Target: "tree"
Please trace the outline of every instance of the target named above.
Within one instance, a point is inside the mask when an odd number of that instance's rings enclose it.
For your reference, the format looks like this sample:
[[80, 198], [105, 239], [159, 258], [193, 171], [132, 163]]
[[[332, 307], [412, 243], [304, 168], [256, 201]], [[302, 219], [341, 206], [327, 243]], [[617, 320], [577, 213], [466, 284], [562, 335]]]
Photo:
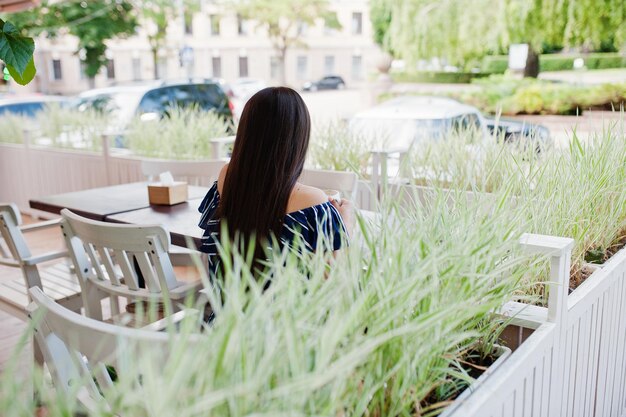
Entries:
[[184, 0], [180, 1], [166, 0], [139, 0], [136, 7], [140, 10], [143, 22], [149, 25], [147, 29], [147, 36], [150, 47], [153, 60], [153, 73], [154, 79], [158, 79], [158, 53], [164, 48], [167, 35], [167, 31], [170, 23], [175, 20], [180, 13], [192, 13], [197, 11], [199, 5], [197, 0]]
[[338, 29], [342, 28], [335, 13], [331, 11], [327, 0], [245, 0], [235, 3], [235, 8], [241, 18], [254, 20], [258, 26], [264, 28], [268, 34], [279, 61], [280, 74], [279, 79], [281, 84], [285, 84], [285, 60], [288, 49], [295, 47], [306, 47], [306, 43], [302, 40], [303, 34], [299, 27], [301, 25], [314, 25], [317, 19], [322, 19], [327, 28]]
[[386, 0], [370, 0], [370, 14], [373, 30], [374, 42], [389, 52], [393, 56], [395, 56], [393, 49], [389, 44], [388, 33], [388, 29], [391, 22], [392, 14], [392, 8], [390, 2]]
[[[586, 50], [600, 49], [602, 43], [609, 40], [612, 44], [623, 45], [626, 40], [626, 3], [622, 0], [504, 0], [496, 2], [489, 0], [374, 0], [386, 7], [372, 8], [372, 21], [376, 24], [382, 24], [384, 47], [393, 51], [398, 56], [412, 62], [420, 58], [442, 57], [453, 64], [468, 68], [484, 55], [506, 48], [515, 43], [526, 43], [530, 46], [525, 76], [536, 76], [539, 69], [539, 54], [545, 45], [559, 45]], [[386, 20], [380, 15], [386, 12], [392, 15]]]
[[78, 38], [78, 49], [76, 53], [84, 56], [83, 61], [85, 65], [85, 75], [89, 78], [90, 86], [94, 87], [94, 78], [102, 67], [106, 65], [106, 41], [115, 38], [135, 34], [137, 22], [132, 6], [129, 2], [121, 0], [108, 0], [96, 2], [92, 2], [77, 0], [68, 0], [60, 2], [51, 2], [44, 0], [39, 6], [31, 10], [14, 14], [11, 18], [16, 21], [23, 32], [37, 36], [42, 34], [49, 37], [54, 37], [58, 35], [60, 30], [64, 30]]

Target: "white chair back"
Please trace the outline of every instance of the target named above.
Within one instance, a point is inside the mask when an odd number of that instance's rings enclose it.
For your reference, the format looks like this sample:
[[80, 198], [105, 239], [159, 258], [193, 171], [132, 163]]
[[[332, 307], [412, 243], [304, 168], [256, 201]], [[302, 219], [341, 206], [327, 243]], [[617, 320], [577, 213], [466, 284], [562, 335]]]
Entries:
[[185, 181], [191, 185], [204, 186], [210, 186], [218, 177], [221, 169], [226, 164], [226, 160], [190, 161], [176, 161], [151, 159], [149, 160], [142, 160], [141, 165], [142, 173], [151, 181], [158, 180], [158, 175], [168, 170], [176, 180]]
[[[119, 314], [119, 297], [131, 300], [162, 301], [172, 312], [178, 308], [171, 301], [181, 301], [194, 289], [187, 284], [177, 281], [168, 253], [170, 246], [170, 235], [162, 226], [141, 226], [106, 223], [83, 218], [64, 208], [61, 213], [63, 218], [62, 228], [64, 237], [82, 287], [83, 301], [87, 316], [102, 320], [102, 310], [100, 300], [103, 292], [111, 299], [111, 311], [113, 315]], [[140, 276], [145, 283], [145, 288], [140, 287]]]
[[358, 176], [354, 173], [337, 171], [324, 170], [304, 169], [300, 179], [303, 184], [322, 189], [328, 189], [337, 190], [341, 192], [343, 198], [354, 200], [356, 196]]
[[[96, 403], [102, 401], [104, 393], [114, 385], [107, 367], [114, 368], [118, 376], [127, 370], [129, 362], [140, 355], [153, 354], [155, 359], [159, 356], [165, 360], [170, 348], [171, 336], [164, 332], [160, 332], [128, 328], [94, 320], [71, 311], [56, 303], [42, 292], [39, 288], [33, 287], [29, 292], [33, 302], [29, 308], [29, 316], [33, 323], [35, 331], [35, 338], [50, 372], [54, 384], [62, 394], [76, 396], [81, 404], [93, 412], [98, 408]], [[193, 335], [187, 339], [191, 343], [196, 343]]]

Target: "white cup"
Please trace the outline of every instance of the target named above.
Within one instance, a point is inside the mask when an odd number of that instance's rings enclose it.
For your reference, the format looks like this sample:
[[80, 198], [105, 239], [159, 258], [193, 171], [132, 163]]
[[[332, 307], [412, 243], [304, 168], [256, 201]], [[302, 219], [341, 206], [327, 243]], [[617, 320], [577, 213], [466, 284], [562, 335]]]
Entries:
[[340, 202], [341, 200], [341, 195], [340, 191], [332, 189], [325, 189], [323, 190], [327, 195], [328, 197], [336, 201]]

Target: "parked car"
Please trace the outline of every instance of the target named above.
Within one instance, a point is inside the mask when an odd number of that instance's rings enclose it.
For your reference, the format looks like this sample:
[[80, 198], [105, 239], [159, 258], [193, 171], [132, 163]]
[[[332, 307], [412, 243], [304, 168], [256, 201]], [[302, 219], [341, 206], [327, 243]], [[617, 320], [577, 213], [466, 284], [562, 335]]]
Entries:
[[233, 105], [233, 115], [238, 121], [245, 105], [252, 95], [268, 86], [266, 84], [263, 80], [250, 78], [240, 78], [225, 86], [226, 93], [230, 98]]
[[393, 99], [355, 115], [350, 121], [350, 128], [367, 134], [387, 137], [386, 146], [395, 149], [407, 148], [420, 140], [440, 139], [453, 130], [464, 131], [473, 129], [484, 139], [489, 139], [491, 133], [499, 132], [503, 133], [505, 141], [515, 141], [526, 135], [544, 145], [548, 144], [550, 140], [548, 129], [542, 126], [507, 120], [486, 119], [477, 108], [463, 104], [455, 100], [447, 98], [426, 96], [404, 96]]
[[70, 101], [68, 98], [60, 96], [36, 95], [31, 96], [19, 96], [0, 99], [0, 116], [11, 114], [33, 118], [36, 114], [44, 109], [46, 105], [53, 104], [57, 104], [61, 106], [65, 106], [69, 105]]
[[346, 85], [343, 79], [339, 76], [333, 75], [328, 75], [317, 81], [311, 82], [306, 82], [303, 86], [303, 91], [312, 91], [334, 89], [344, 89]]
[[184, 108], [194, 106], [207, 111], [214, 111], [228, 121], [233, 119], [232, 104], [224, 91], [223, 83], [218, 80], [204, 80], [197, 82], [168, 82], [158, 81], [139, 85], [119, 86], [90, 90], [79, 95], [73, 105], [79, 110], [84, 110], [90, 108], [106, 112], [113, 116], [114, 127], [122, 131], [135, 116], [145, 121], [158, 120], [166, 116], [169, 110], [174, 107]]
[[508, 119], [503, 119], [485, 118], [486, 126], [490, 133], [495, 135], [498, 139], [502, 138], [506, 142], [513, 142], [521, 140], [525, 138], [533, 138], [543, 145], [551, 143], [549, 129], [544, 126], [516, 121]]

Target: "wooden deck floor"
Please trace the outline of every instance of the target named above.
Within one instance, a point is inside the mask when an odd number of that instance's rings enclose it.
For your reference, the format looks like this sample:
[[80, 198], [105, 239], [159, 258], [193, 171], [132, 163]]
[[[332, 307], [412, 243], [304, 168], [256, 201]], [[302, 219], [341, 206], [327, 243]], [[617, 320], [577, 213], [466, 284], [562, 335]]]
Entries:
[[[15, 351], [19, 341], [27, 328], [27, 324], [23, 321], [12, 316], [5, 312], [0, 310], [0, 372], [4, 371]], [[59, 228], [52, 228], [25, 234], [27, 242], [33, 254], [37, 254], [52, 251], [63, 249], [64, 245]], [[25, 371], [28, 369], [33, 357], [32, 350], [32, 344], [29, 339], [24, 349], [16, 354], [17, 366]], [[176, 266], [175, 271], [178, 279], [185, 281], [190, 281], [198, 279], [197, 271], [192, 267], [182, 267]], [[0, 266], [0, 280], [11, 279], [22, 276], [20, 269]], [[34, 220], [24, 215], [24, 223], [32, 223]], [[47, 264], [44, 264], [40, 267], [45, 268]]]
[[[8, 361], [15, 350], [18, 342], [26, 328], [26, 323], [21, 320], [14, 317], [3, 311], [0, 311], [0, 372], [4, 369]], [[63, 249], [62, 235], [57, 227], [24, 234], [28, 244], [33, 254], [36, 254]], [[20, 269], [0, 266], [0, 279], [4, 280], [7, 279], [20, 278], [22, 274]], [[30, 341], [24, 351], [20, 353], [18, 357], [20, 362], [32, 358], [32, 347]], [[27, 216], [23, 216], [24, 223], [32, 223], [34, 220]]]

